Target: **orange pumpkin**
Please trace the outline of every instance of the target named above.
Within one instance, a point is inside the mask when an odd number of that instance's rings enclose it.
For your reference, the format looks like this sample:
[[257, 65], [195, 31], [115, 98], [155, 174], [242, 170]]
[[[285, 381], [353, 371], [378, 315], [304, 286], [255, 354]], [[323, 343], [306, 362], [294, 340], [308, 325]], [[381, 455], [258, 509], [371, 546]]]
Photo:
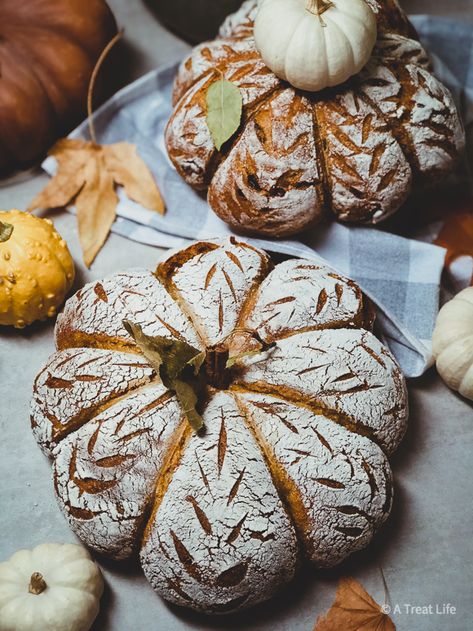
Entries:
[[93, 69], [101, 52], [118, 30], [113, 14], [104, 0], [26, 0], [0, 0], [0, 173], [27, 165], [41, 157], [55, 139], [69, 131], [85, 115], [87, 89]]

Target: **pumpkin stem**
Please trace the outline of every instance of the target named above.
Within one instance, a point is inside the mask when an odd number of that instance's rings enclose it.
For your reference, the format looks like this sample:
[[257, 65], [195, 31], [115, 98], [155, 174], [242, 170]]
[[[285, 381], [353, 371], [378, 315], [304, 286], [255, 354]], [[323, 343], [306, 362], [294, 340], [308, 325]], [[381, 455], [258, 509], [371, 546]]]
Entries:
[[12, 234], [14, 229], [14, 225], [4, 222], [0, 222], [0, 243], [8, 241]]
[[322, 19], [322, 15], [330, 8], [334, 7], [332, 0], [307, 0], [306, 10], [315, 15], [318, 16], [323, 26], [326, 26]]
[[205, 370], [208, 381], [212, 386], [218, 389], [224, 389], [228, 388], [230, 375], [228, 370], [226, 369], [229, 356], [229, 350], [223, 343], [208, 350], [206, 354], [205, 363]]
[[47, 585], [41, 573], [35, 571], [31, 576], [28, 591], [34, 595], [38, 595], [45, 591], [47, 587]]
[[113, 47], [123, 36], [123, 29], [121, 29], [106, 46], [99, 57], [92, 73], [88, 88], [87, 99], [88, 127], [92, 142], [96, 143], [97, 141], [94, 124], [93, 123], [93, 97], [97, 76], [106, 58]]

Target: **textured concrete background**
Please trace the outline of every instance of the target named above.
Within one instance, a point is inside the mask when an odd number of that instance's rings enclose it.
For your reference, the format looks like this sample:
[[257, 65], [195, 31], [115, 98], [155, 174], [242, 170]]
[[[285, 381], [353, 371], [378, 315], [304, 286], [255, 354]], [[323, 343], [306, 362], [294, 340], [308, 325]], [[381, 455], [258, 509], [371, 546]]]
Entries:
[[[353, 574], [381, 603], [383, 594], [380, 566], [386, 577], [392, 602], [401, 606], [402, 613], [394, 617], [398, 631], [468, 631], [473, 628], [473, 508], [472, 495], [473, 407], [449, 391], [432, 370], [423, 378], [410, 383], [411, 419], [407, 438], [392, 462], [396, 481], [396, 498], [393, 514], [388, 524], [369, 549], [353, 558], [342, 568], [322, 575], [308, 569], [275, 601], [231, 619], [208, 619], [169, 607], [152, 591], [137, 565], [118, 565], [100, 559], [107, 583], [100, 616], [94, 627], [94, 631], [181, 631], [185, 629], [259, 631], [311, 631], [316, 617], [331, 605], [339, 575]], [[1, 331], [0, 340], [0, 560], [7, 558], [18, 548], [31, 547], [43, 541], [75, 541], [55, 502], [49, 464], [34, 442], [29, 428], [28, 407], [34, 377], [53, 349], [53, 324], [49, 321], [22, 332]], [[121, 69], [123, 83], [133, 79], [159, 64], [168, 63], [182, 57], [188, 46], [159, 26], [151, 10], [139, 0], [110, 0], [119, 23], [126, 28], [125, 42], [126, 62]], [[154, 267], [161, 251], [112, 236], [91, 270], [86, 270], [81, 261], [74, 218], [63, 211], [55, 216], [56, 226], [67, 240], [77, 264], [77, 286], [117, 270], [136, 265]], [[0, 184], [0, 208], [25, 208], [47, 179], [40, 173], [26, 180]], [[412, 12], [429, 11], [473, 20], [473, 0], [408, 0], [403, 4]], [[406, 604], [434, 607], [433, 614], [407, 614]], [[435, 614], [435, 605], [450, 603], [458, 609], [456, 615]]]

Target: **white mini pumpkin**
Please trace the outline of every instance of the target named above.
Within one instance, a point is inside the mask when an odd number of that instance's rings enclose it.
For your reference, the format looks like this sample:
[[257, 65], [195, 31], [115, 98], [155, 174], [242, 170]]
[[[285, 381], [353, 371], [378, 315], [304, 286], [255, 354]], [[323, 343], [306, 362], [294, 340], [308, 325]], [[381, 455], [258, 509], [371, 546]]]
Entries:
[[447, 385], [465, 397], [473, 400], [473, 287], [469, 287], [461, 292], [443, 307], [439, 313], [433, 337], [433, 352], [436, 359], [438, 372]]
[[103, 581], [101, 572], [82, 545], [47, 543], [38, 546], [32, 550], [19, 550], [7, 561], [0, 564], [0, 631], [88, 631], [99, 612], [99, 600], [103, 591]]
[[255, 22], [254, 33], [256, 45], [265, 63], [279, 78], [287, 81], [298, 89], [314, 92], [341, 84], [360, 71], [370, 59], [377, 37], [377, 21], [374, 13], [365, 0], [262, 0]]

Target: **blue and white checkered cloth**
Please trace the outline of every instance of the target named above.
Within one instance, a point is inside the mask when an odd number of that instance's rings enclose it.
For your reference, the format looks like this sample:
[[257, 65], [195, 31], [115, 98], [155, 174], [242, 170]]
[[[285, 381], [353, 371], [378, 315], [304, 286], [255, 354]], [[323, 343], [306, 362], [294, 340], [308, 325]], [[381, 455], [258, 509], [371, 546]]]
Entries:
[[[431, 339], [438, 308], [445, 251], [431, 243], [439, 229], [440, 225], [427, 227], [422, 234], [413, 235], [406, 230], [405, 236], [371, 228], [352, 227], [334, 223], [304, 234], [304, 242], [275, 240], [250, 240], [268, 250], [294, 256], [323, 259], [338, 271], [356, 280], [378, 307], [378, 330], [398, 360], [407, 378], [419, 376], [432, 364]], [[196, 239], [214, 237], [230, 233], [230, 229], [213, 214], [204, 197], [188, 187], [172, 167], [165, 150], [163, 133], [171, 111], [171, 89], [176, 70], [175, 66], [153, 71], [119, 92], [96, 112], [95, 123], [98, 137], [102, 143], [125, 141], [137, 144], [140, 154], [155, 175], [167, 206], [167, 213], [162, 217], [130, 201], [121, 190], [117, 219], [112, 229], [116, 233], [142, 243], [167, 248], [178, 247]], [[451, 89], [462, 112], [469, 137], [473, 141], [473, 30], [460, 23], [423, 16], [416, 16], [414, 22], [427, 48], [433, 53], [437, 74]], [[464, 257], [454, 265], [449, 284], [457, 291], [469, 283], [473, 269], [472, 258]], [[74, 138], [89, 138], [85, 122], [70, 135]], [[42, 166], [51, 174], [55, 171], [55, 162], [49, 157]]]

